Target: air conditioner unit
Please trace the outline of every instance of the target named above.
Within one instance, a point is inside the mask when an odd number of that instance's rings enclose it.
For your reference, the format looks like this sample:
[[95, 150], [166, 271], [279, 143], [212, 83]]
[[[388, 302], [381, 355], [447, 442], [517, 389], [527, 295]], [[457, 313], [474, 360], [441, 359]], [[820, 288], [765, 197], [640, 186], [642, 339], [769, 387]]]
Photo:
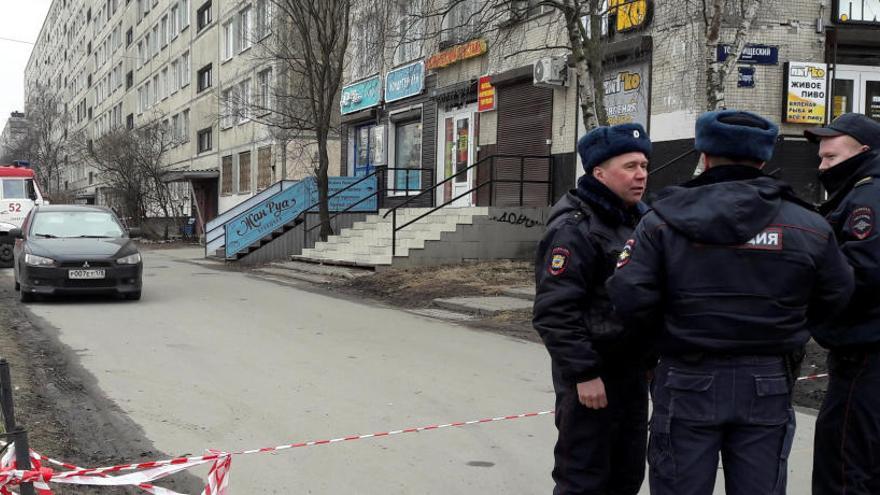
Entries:
[[566, 86], [568, 73], [568, 69], [565, 57], [546, 57], [538, 60], [533, 67], [533, 83], [535, 86], [548, 87], [561, 87]]

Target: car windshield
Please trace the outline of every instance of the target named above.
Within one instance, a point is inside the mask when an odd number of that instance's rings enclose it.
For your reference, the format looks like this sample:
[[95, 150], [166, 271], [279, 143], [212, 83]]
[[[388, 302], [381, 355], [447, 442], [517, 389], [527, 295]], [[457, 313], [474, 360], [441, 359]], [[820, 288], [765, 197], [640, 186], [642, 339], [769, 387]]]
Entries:
[[55, 212], [40, 212], [35, 215], [31, 232], [35, 237], [58, 238], [77, 238], [81, 237], [108, 238], [116, 238], [123, 237], [124, 233], [122, 228], [111, 213], [90, 211], [86, 212], [76, 211], [57, 211]]

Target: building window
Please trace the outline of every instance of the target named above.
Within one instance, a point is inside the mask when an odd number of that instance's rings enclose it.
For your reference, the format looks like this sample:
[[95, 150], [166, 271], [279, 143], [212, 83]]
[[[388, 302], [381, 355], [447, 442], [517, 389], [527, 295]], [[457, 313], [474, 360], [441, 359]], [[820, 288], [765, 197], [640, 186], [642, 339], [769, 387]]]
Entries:
[[180, 78], [180, 87], [182, 88], [186, 86], [190, 83], [191, 66], [190, 65], [190, 52], [185, 52], [182, 56], [180, 60], [179, 74]]
[[132, 114], [128, 114], [126, 118], [126, 128], [130, 130], [133, 129], [134, 125], [134, 115]]
[[190, 0], [180, 0], [180, 27], [181, 31], [189, 26], [190, 14]]
[[197, 135], [198, 152], [200, 153], [212, 150], [212, 129], [211, 127], [200, 130]]
[[240, 193], [249, 193], [251, 190], [251, 178], [252, 174], [251, 159], [251, 151], [239, 153], [238, 166], [239, 164], [238, 171], [239, 184], [238, 191]]
[[168, 16], [166, 15], [162, 17], [160, 30], [161, 46], [162, 48], [166, 47], [170, 38], [169, 33]]
[[395, 163], [394, 182], [392, 189], [396, 192], [405, 192], [421, 189], [421, 170], [406, 171], [401, 169], [420, 169], [422, 158], [422, 124], [420, 120], [397, 124], [395, 127], [394, 138]]
[[266, 146], [258, 149], [257, 162], [257, 190], [262, 190], [266, 188], [271, 184], [272, 180], [271, 155], [271, 146]]
[[237, 19], [238, 36], [237, 37], [239, 51], [243, 51], [253, 45], [251, 19], [252, 19], [251, 12], [251, 8], [248, 6], [239, 12]]
[[210, 24], [212, 20], [211, 11], [211, 1], [209, 0], [200, 7], [197, 12], [197, 31], [200, 31]]
[[224, 38], [223, 43], [223, 56], [224, 60], [228, 60], [233, 56], [234, 52], [234, 24], [232, 20], [226, 22], [223, 26], [223, 34]]
[[163, 99], [169, 96], [171, 92], [170, 89], [171, 84], [168, 75], [168, 69], [167, 67], [162, 70], [161, 75], [161, 91]]
[[208, 65], [199, 70], [197, 76], [197, 91], [200, 92], [206, 89], [211, 87], [212, 83], [211, 73], [212, 65], [208, 63]]
[[126, 47], [130, 46], [133, 42], [133, 28], [129, 28], [126, 33]]
[[407, 3], [399, 4], [396, 27], [396, 43], [393, 59], [393, 65], [399, 65], [422, 56], [423, 23], [421, 11], [418, 3]]
[[237, 112], [234, 92], [235, 92], [234, 88], [230, 88], [222, 92], [222, 102], [221, 129], [227, 129], [232, 127]]
[[233, 155], [223, 156], [221, 163], [221, 194], [228, 195], [233, 193]]
[[190, 113], [189, 109], [185, 109], [182, 115], [182, 121], [181, 125], [182, 129], [182, 142], [189, 142], [189, 125], [190, 119], [189, 117]]
[[144, 46], [142, 41], [139, 41], [137, 45], [138, 61], [138, 66], [142, 66], [145, 62], [145, 59]]
[[257, 92], [255, 105], [255, 109], [258, 114], [261, 115], [271, 112], [270, 108], [271, 75], [272, 71], [271, 68], [259, 72], [257, 76]]
[[448, 13], [443, 17], [440, 38], [441, 44], [454, 44], [469, 40], [474, 37], [476, 33], [475, 24], [479, 16], [477, 15], [479, 7], [476, 0], [461, 0], [450, 7]]
[[255, 34], [257, 41], [268, 35], [270, 31], [270, 23], [269, 0], [256, 0], [256, 19]]
[[169, 40], [172, 40], [177, 37], [180, 29], [180, 19], [179, 8], [176, 3], [170, 8], [169, 23]]
[[246, 79], [239, 84], [238, 95], [240, 101], [238, 107], [238, 123], [246, 122], [250, 115], [251, 93], [251, 79]]
[[156, 74], [153, 78], [152, 104], [156, 104], [160, 99], [159, 95], [160, 91], [159, 74]]

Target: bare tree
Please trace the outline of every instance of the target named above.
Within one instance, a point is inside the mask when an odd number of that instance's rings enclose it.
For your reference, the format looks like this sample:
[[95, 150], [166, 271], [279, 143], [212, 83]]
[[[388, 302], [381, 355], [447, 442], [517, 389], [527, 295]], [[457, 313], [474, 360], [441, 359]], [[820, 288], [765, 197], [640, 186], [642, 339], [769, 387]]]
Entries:
[[29, 97], [25, 105], [27, 125], [26, 132], [14, 151], [18, 158], [30, 160], [40, 184], [52, 194], [58, 193], [61, 189], [61, 175], [67, 140], [66, 130], [68, 119], [66, 108], [59, 94], [53, 91], [49, 84], [37, 83], [36, 87], [29, 91]]
[[[725, 99], [725, 81], [731, 69], [736, 63], [745, 47], [747, 38], [759, 9], [768, 0], [701, 0], [701, 7], [704, 26], [704, 35], [706, 74], [706, 98], [707, 110], [711, 111], [724, 107]], [[735, 34], [732, 44], [732, 48], [726, 59], [722, 62], [718, 60], [717, 52], [724, 27], [735, 27]], [[724, 22], [725, 18], [733, 19], [733, 26]]]
[[349, 40], [352, 0], [270, 0], [273, 8], [272, 33], [266, 37], [258, 31], [254, 59], [260, 69], [257, 90], [252, 98], [235, 91], [231, 91], [224, 103], [226, 115], [240, 115], [267, 126], [269, 134], [282, 146], [282, 167], [286, 173], [288, 143], [296, 143], [299, 152], [317, 155], [312, 172], [316, 178], [319, 196], [320, 236], [325, 239], [332, 234], [329, 211], [329, 182], [328, 173], [330, 161], [328, 150], [331, 141], [338, 136], [340, 119], [339, 100], [343, 75], [344, 59]]
[[[131, 219], [134, 225], [143, 225], [145, 219], [152, 216], [158, 216], [168, 219], [180, 219], [185, 199], [168, 183], [163, 180], [167, 172], [164, 162], [165, 156], [177, 142], [172, 130], [157, 116], [135, 129], [117, 128], [93, 140], [83, 131], [71, 137], [71, 148], [76, 157], [96, 168], [102, 185], [112, 206], [123, 216]], [[167, 223], [163, 236], [168, 237]]]

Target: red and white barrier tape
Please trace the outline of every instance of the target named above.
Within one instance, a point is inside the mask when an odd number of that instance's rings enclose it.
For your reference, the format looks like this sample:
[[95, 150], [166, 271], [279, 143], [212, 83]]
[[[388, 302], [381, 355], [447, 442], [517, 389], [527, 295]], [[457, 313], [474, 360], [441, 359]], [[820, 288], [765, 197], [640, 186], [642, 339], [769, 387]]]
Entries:
[[[285, 450], [396, 435], [526, 418], [554, 414], [552, 410], [543, 411], [402, 429], [359, 435], [354, 435], [323, 440], [316, 440], [256, 449], [227, 452], [214, 451], [202, 456], [183, 457], [147, 462], [86, 469], [31, 452], [34, 469], [25, 471], [15, 469], [14, 445], [10, 445], [0, 460], [0, 495], [11, 495], [9, 487], [23, 482], [33, 482], [39, 495], [52, 495], [48, 483], [58, 483], [103, 486], [135, 486], [149, 493], [157, 495], [182, 495], [177, 492], [153, 485], [152, 482], [195, 466], [212, 463], [203, 495], [227, 495], [232, 456], [274, 452]], [[796, 381], [813, 380], [828, 377], [827, 373], [799, 376]], [[55, 473], [52, 469], [42, 467], [42, 463], [48, 463], [67, 470]], [[119, 473], [125, 471], [133, 471], [126, 474], [112, 476], [107, 473]]]
[[[192, 467], [212, 462], [205, 488], [201, 495], [227, 495], [232, 455], [246, 455], [271, 452], [373, 438], [377, 438], [396, 435], [526, 418], [554, 414], [552, 410], [544, 411], [458, 422], [432, 425], [359, 435], [354, 435], [324, 440], [317, 440], [256, 449], [227, 452], [212, 451], [207, 455], [176, 458], [150, 462], [85, 469], [35, 453], [31, 454], [36, 467], [39, 463], [45, 462], [67, 469], [67, 471], [55, 472], [48, 468], [36, 469], [29, 471], [17, 471], [0, 466], [0, 494], [7, 495], [6, 487], [26, 481], [32, 481], [42, 473], [45, 482], [105, 486], [135, 486], [155, 495], [181, 495], [176, 492], [152, 485], [153, 481]], [[107, 473], [117, 473], [125, 471], [134, 471], [123, 475], [111, 476]], [[38, 494], [48, 495], [52, 493], [46, 483], [46, 491]]]

